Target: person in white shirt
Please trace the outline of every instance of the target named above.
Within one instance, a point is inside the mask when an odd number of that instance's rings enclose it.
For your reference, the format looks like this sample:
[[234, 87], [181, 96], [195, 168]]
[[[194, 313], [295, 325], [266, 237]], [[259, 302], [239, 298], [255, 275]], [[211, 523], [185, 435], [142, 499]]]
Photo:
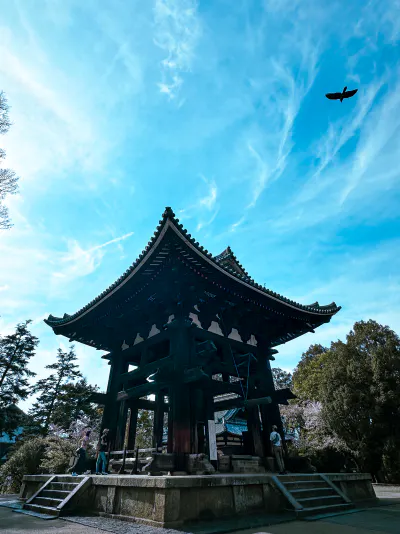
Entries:
[[272, 444], [274, 455], [276, 459], [278, 465], [279, 473], [284, 475], [285, 469], [282, 451], [281, 435], [276, 431], [278, 430], [276, 425], [272, 425], [272, 431], [270, 435], [270, 439]]

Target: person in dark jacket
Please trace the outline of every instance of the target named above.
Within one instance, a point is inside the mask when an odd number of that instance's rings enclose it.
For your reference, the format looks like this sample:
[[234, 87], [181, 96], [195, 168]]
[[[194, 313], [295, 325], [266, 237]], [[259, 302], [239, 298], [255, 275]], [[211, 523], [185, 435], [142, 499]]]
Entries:
[[76, 454], [77, 456], [74, 464], [70, 470], [72, 471], [72, 476], [76, 476], [85, 472], [86, 470], [87, 459], [86, 458], [86, 450], [89, 443], [90, 438], [91, 430], [86, 430], [81, 440], [80, 447], [77, 449]]
[[104, 429], [101, 436], [100, 443], [98, 450], [98, 456], [96, 464], [96, 474], [98, 475], [102, 474], [103, 475], [107, 475], [106, 468], [107, 463], [106, 452], [108, 451], [109, 439], [108, 437], [109, 429]]

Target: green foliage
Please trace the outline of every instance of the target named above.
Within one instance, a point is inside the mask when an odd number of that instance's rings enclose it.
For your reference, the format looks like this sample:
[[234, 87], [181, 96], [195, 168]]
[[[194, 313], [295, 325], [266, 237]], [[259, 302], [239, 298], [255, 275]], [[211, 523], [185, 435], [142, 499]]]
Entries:
[[18, 324], [14, 333], [0, 338], [0, 434], [4, 432], [12, 434], [17, 427], [21, 425], [23, 419], [23, 415], [20, 411], [10, 409], [10, 406], [28, 397], [30, 391], [28, 379], [36, 375], [27, 368], [30, 359], [35, 355], [35, 350], [40, 340], [31, 334], [28, 328], [31, 321], [25, 321], [24, 323]]
[[0, 489], [2, 493], [18, 493], [22, 482], [24, 474], [36, 474], [41, 472], [40, 465], [45, 453], [46, 443], [43, 438], [33, 438], [21, 444], [11, 453], [10, 457], [0, 469]]
[[400, 339], [391, 329], [371, 320], [356, 323], [347, 337], [346, 343], [340, 342], [332, 343], [330, 351], [332, 356], [323, 373], [321, 391], [323, 407], [323, 416], [331, 430], [344, 440], [364, 469], [376, 475], [381, 471], [384, 462], [386, 466], [393, 464], [390, 471], [395, 472], [398, 459], [397, 451], [400, 447], [400, 436], [398, 430], [400, 424]]
[[[29, 413], [43, 435], [47, 434], [50, 424], [54, 422], [54, 417], [62, 418], [61, 412], [65, 407], [67, 399], [71, 399], [68, 388], [69, 384], [82, 376], [76, 363], [77, 358], [72, 345], [68, 353], [59, 348], [56, 362], [45, 367], [49, 369], [56, 371], [48, 377], [37, 382], [33, 389], [33, 393], [39, 393], [37, 400], [33, 405]], [[74, 410], [70, 409], [69, 413], [71, 416]], [[76, 398], [73, 402], [77, 402]]]
[[321, 385], [325, 367], [332, 356], [329, 352], [329, 350], [321, 345], [311, 345], [307, 351], [303, 353], [300, 361], [293, 373], [293, 389], [295, 394], [301, 399], [315, 401], [319, 401], [321, 398]]
[[10, 452], [9, 458], [0, 469], [0, 492], [5, 493], [17, 493], [20, 488], [24, 474], [37, 474], [42, 473], [59, 474], [66, 473], [68, 468], [85, 430], [90, 427], [92, 432], [87, 452], [89, 458], [95, 456], [97, 443], [99, 438], [99, 420], [91, 427], [92, 421], [85, 417], [73, 423], [67, 432], [50, 424], [49, 433], [46, 437], [41, 436], [29, 437], [18, 442]]
[[298, 437], [297, 445], [305, 453], [327, 458], [332, 456], [331, 451], [340, 453], [342, 457], [353, 458], [361, 470], [372, 473], [377, 480], [395, 482], [400, 480], [400, 403], [400, 339], [390, 328], [371, 320], [356, 322], [345, 342], [339, 341], [332, 343], [329, 349], [314, 344], [303, 355], [293, 375], [294, 391], [299, 398], [281, 411], [287, 425], [293, 424]]
[[283, 389], [287, 388], [292, 389], [293, 384], [292, 383], [292, 377], [291, 373], [289, 373], [279, 368], [272, 368], [272, 374], [274, 382], [275, 388], [276, 389]]
[[135, 443], [135, 447], [142, 448], [151, 448], [152, 446], [153, 429], [154, 421], [154, 412], [147, 410], [138, 410], [137, 428], [136, 439]]
[[51, 419], [52, 423], [64, 429], [69, 429], [74, 421], [87, 418], [91, 421], [96, 419], [98, 415], [98, 409], [90, 400], [91, 395], [98, 390], [97, 386], [92, 386], [88, 384], [86, 379], [84, 378], [74, 383], [68, 383], [63, 386], [56, 401]]
[[63, 438], [54, 435], [52, 436], [48, 436], [45, 440], [45, 450], [40, 465], [40, 469], [44, 472], [53, 474], [62, 473], [66, 473], [70, 463], [71, 459], [74, 455], [78, 445], [76, 440]]

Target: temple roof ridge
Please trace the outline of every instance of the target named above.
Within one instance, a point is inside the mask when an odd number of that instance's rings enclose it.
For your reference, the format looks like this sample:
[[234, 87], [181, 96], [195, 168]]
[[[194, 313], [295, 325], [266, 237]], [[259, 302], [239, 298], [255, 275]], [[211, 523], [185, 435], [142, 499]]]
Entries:
[[120, 278], [94, 299], [75, 313], [70, 315], [66, 314], [61, 318], [50, 315], [44, 322], [50, 326], [59, 326], [66, 324], [70, 321], [75, 319], [98, 303], [125, 281], [140, 264], [158, 240], [163, 230], [167, 224], [174, 226], [183, 239], [190, 243], [191, 246], [195, 248], [198, 253], [206, 257], [208, 261], [224, 271], [229, 275], [273, 299], [296, 309], [320, 315], [332, 315], [338, 312], [341, 308], [334, 303], [324, 306], [320, 306], [317, 302], [310, 305], [302, 305], [264, 287], [253, 280], [244, 269], [237, 259], [229, 245], [220, 255], [213, 256], [209, 251], [199, 244], [183, 226], [173, 211], [171, 207], [166, 207], [161, 219], [153, 235], [146, 246], [138, 257]]

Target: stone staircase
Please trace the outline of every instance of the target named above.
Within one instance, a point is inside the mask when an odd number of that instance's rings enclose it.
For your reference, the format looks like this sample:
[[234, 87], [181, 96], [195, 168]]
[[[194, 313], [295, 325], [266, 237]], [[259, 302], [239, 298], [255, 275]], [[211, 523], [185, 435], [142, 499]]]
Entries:
[[75, 477], [67, 475], [55, 475], [50, 478], [33, 496], [24, 503], [22, 511], [32, 512], [46, 516], [56, 517], [65, 514], [67, 508], [73, 505], [75, 499], [89, 487], [91, 483], [91, 477], [83, 476], [79, 476]]
[[295, 510], [297, 517], [306, 519], [313, 516], [336, 514], [353, 509], [354, 506], [348, 497], [334, 484], [323, 474], [297, 475], [281, 475], [273, 477], [276, 486], [287, 499], [291, 506], [291, 511]]

